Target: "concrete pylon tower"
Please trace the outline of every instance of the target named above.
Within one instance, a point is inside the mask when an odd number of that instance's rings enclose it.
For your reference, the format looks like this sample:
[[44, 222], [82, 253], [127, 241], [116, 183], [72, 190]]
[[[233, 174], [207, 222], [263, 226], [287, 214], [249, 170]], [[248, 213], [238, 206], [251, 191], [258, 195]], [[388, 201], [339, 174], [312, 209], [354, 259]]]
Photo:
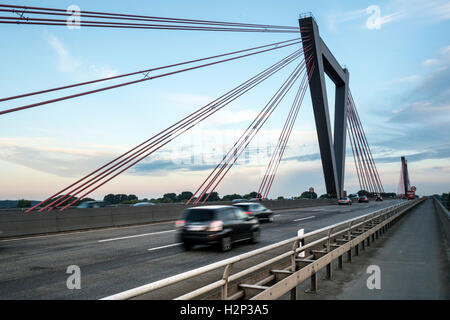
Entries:
[[[347, 106], [349, 87], [349, 72], [339, 64], [320, 36], [319, 29], [317, 24], [312, 16], [306, 16], [299, 19], [300, 30], [302, 38], [303, 47], [307, 52], [304, 59], [308, 59], [311, 54], [312, 58], [311, 63], [307, 64], [308, 74], [314, 65], [314, 69], [309, 81], [309, 85], [311, 96], [319, 145], [327, 193], [333, 197], [342, 197], [344, 188], [345, 161], [346, 141], [347, 119]], [[325, 74], [329, 76], [336, 86], [335, 95], [334, 137], [332, 134], [326, 88], [325, 78]]]

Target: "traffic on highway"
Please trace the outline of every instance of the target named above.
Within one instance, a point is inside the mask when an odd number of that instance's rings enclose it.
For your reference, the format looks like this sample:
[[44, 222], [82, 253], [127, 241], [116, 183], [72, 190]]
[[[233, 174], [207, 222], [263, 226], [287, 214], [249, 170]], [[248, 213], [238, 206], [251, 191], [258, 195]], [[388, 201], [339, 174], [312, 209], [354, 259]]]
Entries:
[[[0, 299], [98, 299], [207, 264], [278, 242], [296, 235], [300, 228], [307, 232], [350, 218], [358, 216], [377, 208], [389, 206], [402, 200], [389, 200], [382, 202], [357, 203], [350, 207], [343, 207], [332, 205], [273, 211], [273, 223], [258, 222], [236, 206], [212, 207], [214, 211], [204, 206], [205, 213], [192, 219], [179, 211], [179, 220], [143, 225], [131, 226], [30, 237], [0, 240], [1, 259], [0, 260]], [[202, 233], [202, 237], [223, 232], [227, 228], [224, 223], [218, 223], [214, 212], [222, 208], [228, 209], [241, 217], [243, 224], [248, 223], [254, 227], [258, 226], [259, 233], [257, 238], [253, 239], [249, 231], [241, 236], [249, 240], [232, 242], [232, 247], [228, 241], [225, 247], [202, 244], [203, 240], [193, 246], [188, 245], [188, 252], [179, 236], [181, 226], [191, 226], [196, 231], [188, 231]], [[69, 275], [65, 272], [70, 265], [76, 265], [80, 268], [82, 279], [80, 290], [68, 290], [66, 284]], [[155, 298], [169, 298], [177, 295], [175, 291]], [[205, 228], [212, 228], [217, 231], [206, 231]]]

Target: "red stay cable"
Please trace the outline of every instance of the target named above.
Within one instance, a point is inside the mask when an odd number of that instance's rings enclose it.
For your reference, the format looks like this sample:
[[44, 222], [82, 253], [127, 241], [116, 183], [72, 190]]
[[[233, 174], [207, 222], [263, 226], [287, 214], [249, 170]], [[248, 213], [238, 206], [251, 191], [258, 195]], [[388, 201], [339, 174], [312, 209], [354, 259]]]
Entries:
[[155, 79], [184, 72], [201, 68], [221, 63], [238, 59], [261, 53], [270, 51], [293, 45], [297, 44], [300, 42], [263, 50], [239, 56], [217, 61], [197, 66], [179, 70], [158, 75], [155, 76], [119, 84], [88, 91], [72, 95], [62, 97], [28, 105], [11, 109], [0, 111], [0, 115], [8, 113], [22, 110], [32, 108], [43, 105], [69, 99], [99, 92], [138, 83]]
[[204, 58], [187, 61], [164, 66], [152, 68], [124, 74], [115, 76], [107, 77], [99, 79], [83, 82], [73, 84], [54, 88], [23, 94], [4, 98], [0, 98], [0, 102], [41, 94], [66, 89], [72, 88], [85, 85], [92, 84], [109, 80], [112, 80], [139, 74], [143, 74], [163, 69], [170, 68], [187, 64], [194, 63], [207, 60], [240, 53], [259, 49], [271, 46], [276, 46], [281, 44], [299, 40], [299, 38], [295, 38], [290, 40], [274, 43], [232, 52], [216, 55]]
[[[149, 155], [177, 137], [181, 134], [185, 132], [194, 126], [195, 124], [189, 127], [167, 142], [161, 146], [147, 154], [143, 156], [124, 169], [120, 171], [120, 172], [109, 179], [89, 191], [82, 196], [81, 195], [80, 199], [91, 192], [95, 190], [99, 187], [112, 179], [122, 172], [126, 170]], [[248, 89], [242, 93], [241, 93], [236, 97], [232, 98], [235, 99], [242, 94], [249, 90], [254, 86], [263, 81], [269, 76], [270, 76], [275, 72], [279, 71], [281, 69], [280, 68], [276, 69], [273, 69], [273, 67], [274, 66], [270, 67], [265, 71], [269, 70], [273, 72], [266, 77], [261, 80]], [[79, 200], [75, 200], [75, 201], [65, 207], [61, 209], [61, 211], [63, 210], [70, 205], [74, 204], [74, 203]], [[212, 114], [212, 113], [199, 120], [201, 121]], [[218, 108], [213, 112], [216, 112], [222, 108]], [[280, 67], [278, 62], [277, 64], [273, 65], [275, 66]], [[282, 69], [285, 65], [281, 65]], [[287, 57], [292, 57], [292, 55], [291, 55]], [[133, 157], [134, 160], [137, 157]], [[300, 50], [296, 51], [299, 52]], [[285, 60], [284, 58], [282, 61]], [[127, 163], [129, 162], [128, 160]]]
[[[194, 203], [198, 203], [209, 188], [211, 184], [218, 180], [219, 174], [223, 171], [225, 167], [229, 167], [227, 169], [221, 177], [215, 184], [212, 188], [210, 192], [207, 196], [202, 202], [206, 202], [210, 195], [226, 175], [231, 168], [237, 160], [240, 155], [243, 151], [248, 145], [276, 108], [286, 94], [292, 86], [295, 81], [298, 78], [300, 67], [299, 65], [291, 74], [280, 89], [277, 92], [273, 98], [268, 102], [270, 103], [262, 110], [266, 109], [263, 116], [259, 118], [255, 126], [253, 126], [251, 132], [248, 134], [235, 151], [236, 155], [233, 162], [229, 165], [232, 158], [229, 158], [225, 164], [224, 164], [219, 172], [208, 185], [205, 189], [202, 194]], [[265, 109], [268, 105], [270, 107]], [[239, 153], [236, 152], [239, 150]]]

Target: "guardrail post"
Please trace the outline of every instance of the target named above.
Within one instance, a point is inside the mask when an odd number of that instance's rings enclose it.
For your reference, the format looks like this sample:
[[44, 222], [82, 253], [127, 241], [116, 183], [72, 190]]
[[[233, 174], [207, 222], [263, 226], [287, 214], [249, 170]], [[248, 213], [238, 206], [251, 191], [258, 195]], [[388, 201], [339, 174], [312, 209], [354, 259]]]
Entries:
[[308, 293], [316, 293], [317, 291], [318, 286], [317, 285], [317, 273], [313, 273], [310, 278], [311, 284], [311, 286], [310, 290], [307, 290]]
[[[363, 239], [363, 241], [361, 243], [361, 249], [364, 250], [365, 250], [365, 239]], [[363, 220], [363, 225], [362, 223], [363, 228], [363, 232], [365, 232], [364, 228], [366, 220], [367, 220], [367, 218], [366, 216]]]
[[[330, 261], [330, 262], [326, 267], [326, 278], [331, 280], [332, 278], [332, 261]], [[335, 228], [330, 228], [329, 232], [328, 230], [327, 248], [327, 252], [328, 254], [331, 250], [331, 235], [334, 229]]]
[[225, 269], [222, 277], [225, 282], [222, 287], [221, 292], [221, 300], [226, 300], [228, 295], [228, 281], [231, 271], [233, 264], [228, 264]]
[[[296, 249], [300, 247], [300, 241], [303, 241], [303, 239], [301, 240], [296, 240], [293, 245], [292, 249], [293, 253], [291, 257], [291, 271], [295, 272], [298, 270], [296, 260]], [[297, 300], [297, 287], [295, 287], [290, 290], [290, 299], [293, 300]]]
[[[352, 220], [350, 223], [349, 221], [349, 226], [347, 234], [348, 236], [348, 240], [351, 241], [352, 241], [351, 238], [351, 230], [353, 222]], [[349, 262], [351, 262], [352, 258], [351, 247], [350, 248], [347, 252], [348, 263]]]
[[[302, 228], [297, 231], [297, 236], [298, 238], [302, 238], [303, 239], [299, 240], [299, 247], [303, 246], [305, 245], [305, 241], [303, 237], [304, 233], [304, 229]], [[303, 252], [300, 252], [298, 256], [301, 257], [305, 257], [305, 251], [301, 251]]]

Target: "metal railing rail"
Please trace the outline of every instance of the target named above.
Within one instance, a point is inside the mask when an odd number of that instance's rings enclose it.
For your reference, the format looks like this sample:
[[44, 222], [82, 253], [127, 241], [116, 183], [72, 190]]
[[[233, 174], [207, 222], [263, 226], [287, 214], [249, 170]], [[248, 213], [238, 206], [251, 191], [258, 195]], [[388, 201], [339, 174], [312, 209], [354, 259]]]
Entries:
[[434, 197], [433, 200], [435, 209], [439, 219], [440, 219], [440, 225], [443, 230], [449, 245], [450, 243], [450, 214], [446, 207], [445, 207], [441, 201]]
[[[272, 286], [252, 297], [251, 300], [259, 300], [276, 299], [292, 290], [298, 285], [308, 278], [315, 276], [319, 271], [325, 267], [331, 267], [331, 261], [341, 258], [346, 251], [349, 256], [349, 261], [351, 261], [351, 248], [359, 248], [359, 244], [367, 240], [372, 236], [372, 241], [379, 237], [382, 231], [384, 232], [388, 226], [396, 219], [413, 207], [424, 201], [427, 198], [422, 198], [419, 200], [408, 202], [403, 206], [395, 208], [392, 212], [372, 218], [371, 226], [367, 231], [363, 232], [358, 236], [354, 236], [350, 230], [358, 226], [349, 227], [348, 232], [348, 236], [344, 244], [333, 250], [329, 251], [323, 256], [312, 262], [301, 269], [297, 269], [284, 279], [276, 283]], [[344, 230], [329, 236], [330, 239], [337, 235], [341, 234], [347, 230]], [[374, 226], [372, 220], [380, 218], [384, 220], [378, 221]], [[312, 290], [316, 290], [317, 284], [312, 282]], [[363, 226], [370, 221], [366, 221], [358, 224], [359, 226]], [[327, 279], [331, 276], [327, 274]], [[315, 277], [314, 281], [318, 281]]]
[[[304, 252], [309, 249], [342, 233], [350, 234], [352, 230], [370, 222], [374, 225], [373, 221], [378, 218], [387, 213], [397, 212], [402, 208], [408, 207], [413, 203], [409, 202], [403, 202], [367, 214], [350, 219], [306, 233], [302, 236], [293, 237], [274, 244], [245, 253], [176, 275], [157, 281], [103, 298], [100, 300], [122, 300], [131, 299], [180, 282], [220, 268], [225, 267], [224, 273], [222, 279], [181, 296], [175, 299], [193, 299], [201, 295], [216, 289], [222, 288], [222, 298], [227, 299], [227, 292], [228, 284], [254, 272], [271, 264], [291, 256], [295, 265], [295, 257], [299, 253]], [[286, 245], [292, 243], [293, 249], [264, 262], [232, 275], [230, 275], [232, 266], [237, 263]], [[314, 241], [300, 247], [304, 240], [327, 231], [327, 236]], [[335, 230], [344, 226], [344, 229], [332, 234]]]

